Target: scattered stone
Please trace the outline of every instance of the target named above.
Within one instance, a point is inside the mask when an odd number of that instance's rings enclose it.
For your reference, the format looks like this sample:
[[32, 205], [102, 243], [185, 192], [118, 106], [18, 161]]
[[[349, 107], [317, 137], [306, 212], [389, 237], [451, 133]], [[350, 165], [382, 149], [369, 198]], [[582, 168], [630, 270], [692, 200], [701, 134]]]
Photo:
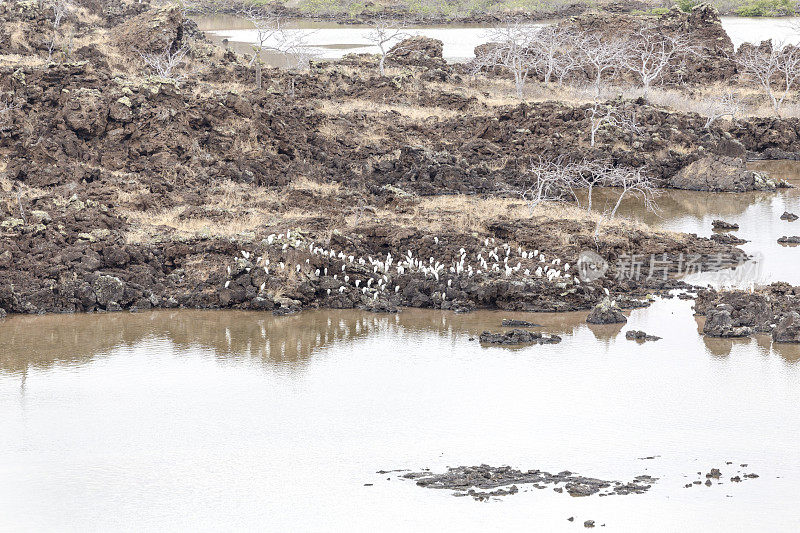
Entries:
[[746, 478], [749, 478], [754, 479], [759, 477], [759, 475], [754, 473], [749, 473], [751, 474], [744, 474], [745, 479]]
[[742, 245], [750, 241], [743, 239], [731, 234], [713, 234], [710, 239], [721, 244], [734, 245]]
[[575, 521], [574, 520], [574, 517], [569, 517], [567, 520], [571, 522]]
[[741, 476], [733, 476], [735, 477], [731, 477], [730, 480], [732, 482], [737, 482], [737, 483], [742, 481], [740, 477]]
[[642, 342], [653, 341], [657, 341], [661, 339], [661, 337], [650, 335], [640, 330], [631, 330], [625, 333], [626, 339], [630, 340], [634, 340]]
[[[549, 484], [553, 485], [563, 483], [564, 487], [553, 487], [556, 492], [567, 491], [571, 496], [585, 497], [600, 493], [599, 496], [638, 494], [646, 492], [658, 479], [646, 475], [638, 476], [628, 483], [609, 481], [586, 477], [567, 471], [554, 474], [538, 470], [521, 471], [507, 466], [495, 467], [484, 465], [470, 467], [462, 466], [448, 469], [446, 473], [436, 474], [427, 471], [404, 474], [403, 478], [416, 480], [417, 485], [428, 488], [456, 490], [456, 496], [471, 496], [477, 500], [484, 500], [491, 496], [515, 494], [519, 490], [517, 485], [526, 484], [543, 486]], [[479, 492], [474, 489], [492, 490], [490, 492]]]
[[710, 478], [719, 479], [721, 476], [721, 472], [720, 470], [716, 468], [712, 468], [710, 472], [706, 474], [706, 478]]
[[710, 487], [712, 484], [711, 480], [709, 479], [707, 479], [705, 483], [705, 485]]
[[739, 230], [739, 225], [737, 224], [717, 219], [712, 221], [712, 228], [715, 230], [722, 230], [726, 231], [731, 230]]
[[783, 244], [800, 244], [800, 236], [783, 236], [777, 240], [778, 243]]
[[524, 320], [512, 319], [502, 319], [502, 327], [541, 327], [540, 325], [530, 322]]
[[592, 310], [587, 317], [587, 323], [596, 324], [609, 324], [626, 323], [627, 319], [620, 308], [616, 304], [607, 297], [596, 306]]
[[785, 220], [791, 222], [795, 221], [799, 218], [796, 214], [786, 211], [781, 215], [780, 220]]
[[6, 318], [7, 314], [7, 312], [1, 306], [0, 309], [0, 319], [2, 319]]
[[532, 344], [558, 344], [562, 339], [558, 335], [544, 336], [538, 332], [531, 332], [519, 329], [514, 329], [508, 332], [494, 333], [487, 331], [482, 332], [479, 337], [479, 342], [483, 344], [511, 345]]
[[588, 520], [584, 522], [584, 527], [587, 528], [594, 528], [595, 526], [595, 521], [591, 520]]

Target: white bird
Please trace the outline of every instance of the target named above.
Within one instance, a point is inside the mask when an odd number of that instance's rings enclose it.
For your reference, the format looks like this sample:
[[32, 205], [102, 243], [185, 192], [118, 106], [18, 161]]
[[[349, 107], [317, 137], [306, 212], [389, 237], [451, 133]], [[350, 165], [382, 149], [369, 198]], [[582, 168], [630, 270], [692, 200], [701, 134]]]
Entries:
[[346, 287], [342, 286], [339, 288], [339, 292], [342, 293], [344, 292], [345, 288]]
[[608, 289], [604, 287], [603, 289], [605, 294], [608, 296], [610, 294]]
[[398, 293], [400, 288], [399, 286], [395, 286], [395, 293]]
[[315, 274], [316, 277], [319, 277], [320, 275], [320, 269], [316, 269]]
[[227, 266], [227, 274], [230, 275], [231, 273], [231, 267], [229, 266]]
[[361, 281], [362, 280], [358, 279], [356, 280], [355, 281], [355, 287], [358, 288], [361, 282]]
[[327, 289], [327, 295], [330, 295], [331, 293], [331, 289]]
[[327, 276], [328, 274], [328, 269], [326, 266], [324, 269], [324, 275]]
[[301, 266], [302, 265], [298, 264], [296, 266], [296, 271], [299, 272], [300, 272], [301, 268]]
[[260, 286], [259, 290], [260, 292], [264, 290], [265, 286], [265, 283], [262, 283]]

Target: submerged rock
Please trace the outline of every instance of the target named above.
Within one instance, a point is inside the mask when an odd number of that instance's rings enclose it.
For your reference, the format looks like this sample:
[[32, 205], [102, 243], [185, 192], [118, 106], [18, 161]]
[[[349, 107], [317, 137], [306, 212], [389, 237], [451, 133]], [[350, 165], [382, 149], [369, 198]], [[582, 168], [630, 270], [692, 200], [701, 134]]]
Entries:
[[715, 234], [710, 237], [710, 239], [721, 244], [734, 245], [738, 245], [747, 243], [748, 241], [731, 234]]
[[627, 319], [620, 308], [616, 304], [608, 298], [605, 298], [601, 303], [594, 307], [587, 317], [586, 322], [593, 324], [609, 324], [626, 323]]
[[[628, 483], [586, 477], [567, 471], [554, 474], [538, 470], [521, 471], [507, 466], [495, 467], [483, 464], [479, 466], [449, 468], [447, 472], [436, 474], [427, 471], [404, 474], [402, 478], [415, 480], [418, 486], [429, 488], [457, 490], [456, 496], [471, 496], [478, 500], [482, 500], [492, 495], [505, 495], [518, 493], [518, 485], [529, 484], [542, 489], [547, 485], [562, 484], [567, 493], [575, 497], [586, 497], [596, 494], [605, 495], [616, 494], [621, 495], [645, 493], [658, 479], [646, 475], [638, 476]], [[500, 489], [490, 492], [479, 492], [474, 489]], [[560, 487], [555, 487], [556, 492], [563, 492]], [[504, 490], [499, 487], [510, 487]]]
[[800, 315], [798, 312], [792, 311], [782, 318], [772, 332], [772, 337], [775, 343], [800, 343]]
[[712, 228], [716, 230], [738, 230], [740, 225], [717, 219], [712, 221]]
[[519, 329], [514, 329], [508, 332], [494, 333], [487, 331], [482, 332], [479, 337], [480, 342], [486, 344], [512, 345], [529, 344], [555, 344], [561, 342], [562, 338], [554, 334], [548, 337], [544, 336], [539, 332], [531, 332]]
[[661, 340], [661, 337], [650, 335], [640, 330], [631, 330], [626, 333], [626, 339], [640, 341], [644, 342], [649, 341], [656, 341]]
[[501, 323], [502, 327], [541, 327], [540, 325], [530, 322], [524, 320], [512, 319], [503, 319]]

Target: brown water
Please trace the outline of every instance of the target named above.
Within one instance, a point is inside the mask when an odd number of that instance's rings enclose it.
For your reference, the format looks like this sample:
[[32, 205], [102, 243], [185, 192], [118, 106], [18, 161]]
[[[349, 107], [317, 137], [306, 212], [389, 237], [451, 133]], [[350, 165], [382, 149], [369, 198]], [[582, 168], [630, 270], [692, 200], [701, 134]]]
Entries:
[[[779, 218], [786, 210], [800, 215], [800, 162], [788, 161], [758, 161], [748, 163], [749, 168], [767, 172], [773, 177], [787, 180], [795, 188], [781, 189], [775, 192], [715, 193], [675, 190], [662, 190], [657, 200], [658, 212], [647, 212], [643, 210], [641, 201], [634, 198], [624, 199], [618, 214], [643, 222], [652, 227], [709, 237], [713, 234], [711, 221], [720, 219], [738, 224], [740, 229], [731, 233], [750, 242], [739, 246], [760, 264], [755, 270], [749, 265], [745, 266], [751, 274], [757, 275], [757, 283], [764, 284], [781, 280], [800, 286], [800, 248], [778, 244], [777, 240], [783, 236], [800, 235], [800, 221], [791, 222]], [[611, 189], [595, 191], [595, 205], [599, 211], [608, 210], [616, 201], [619, 193]], [[701, 285], [720, 285], [719, 275], [700, 275], [686, 280]], [[746, 275], [733, 286], [749, 287], [752, 275]], [[730, 276], [724, 276], [721, 281], [730, 281]]]
[[[768, 337], [736, 342], [702, 339], [688, 303], [674, 298], [631, 313], [627, 326], [589, 327], [583, 313], [527, 315], [489, 311], [464, 315], [412, 309], [395, 316], [348, 311], [320, 311], [285, 317], [246, 312], [167, 311], [86, 316], [11, 317], [0, 324], [0, 502], [0, 530], [227, 529], [316, 530], [435, 530], [570, 529], [590, 518], [612, 530], [796, 530], [800, 523], [794, 508], [800, 474], [800, 454], [796, 443], [800, 428], [800, 346], [772, 346]], [[648, 494], [631, 496], [574, 498], [548, 490], [525, 492], [486, 504], [419, 487], [377, 470], [433, 468], [481, 463], [558, 471], [566, 469], [611, 480], [647, 473], [661, 479]], [[541, 323], [543, 332], [564, 335], [562, 344], [517, 349], [487, 348], [470, 339], [484, 329], [498, 329], [501, 318], [517, 316]], [[682, 488], [714, 466], [723, 469], [723, 485]], [[624, 339], [624, 331], [634, 328], [665, 337], [662, 341], [641, 345]], [[738, 484], [727, 482], [739, 467], [724, 462], [745, 463], [761, 477]]]

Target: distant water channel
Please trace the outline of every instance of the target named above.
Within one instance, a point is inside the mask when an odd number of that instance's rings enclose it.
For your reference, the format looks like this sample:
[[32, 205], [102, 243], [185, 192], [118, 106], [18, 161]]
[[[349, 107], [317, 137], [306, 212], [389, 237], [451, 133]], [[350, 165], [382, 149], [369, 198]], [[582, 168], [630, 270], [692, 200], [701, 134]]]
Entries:
[[[379, 49], [366, 38], [371, 30], [369, 26], [307, 21], [294, 21], [287, 26], [299, 36], [303, 37], [308, 50], [318, 58], [327, 59], [338, 59], [349, 53], [377, 53]], [[722, 17], [722, 25], [736, 46], [746, 42], [758, 43], [767, 39], [796, 43], [800, 42], [799, 18], [762, 19], [756, 18]], [[448, 25], [435, 26], [410, 27], [406, 30], [409, 35], [423, 35], [441, 40], [443, 44], [443, 57], [449, 61], [463, 61], [474, 57], [474, 48], [490, 40], [490, 28], [483, 25]], [[241, 52], [253, 53], [252, 45], [257, 42], [257, 35], [249, 21], [233, 16], [218, 15], [196, 17], [197, 25], [216, 43], [228, 38], [231, 46]], [[280, 67], [283, 63], [281, 56], [274, 54], [268, 57], [272, 64]], [[547, 21], [532, 26], [545, 25]], [[275, 42], [267, 42], [271, 47]]]

